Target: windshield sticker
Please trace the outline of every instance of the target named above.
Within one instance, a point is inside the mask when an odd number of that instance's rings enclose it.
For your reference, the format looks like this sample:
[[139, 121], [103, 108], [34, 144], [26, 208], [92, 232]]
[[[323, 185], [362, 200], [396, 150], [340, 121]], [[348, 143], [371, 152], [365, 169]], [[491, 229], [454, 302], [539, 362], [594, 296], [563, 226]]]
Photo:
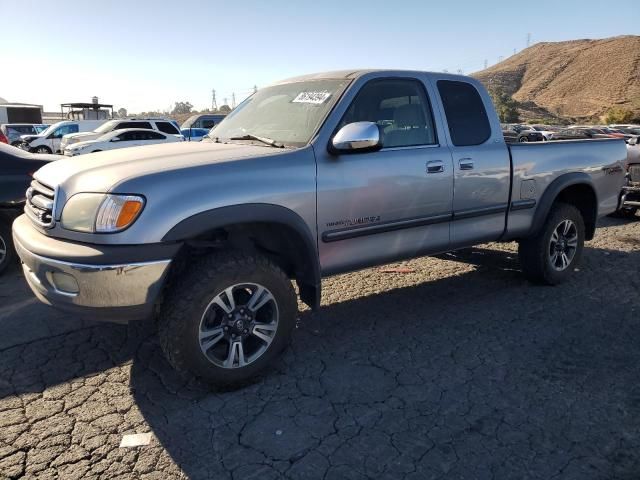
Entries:
[[298, 103], [321, 104], [323, 103], [331, 96], [331, 92], [325, 91], [307, 91], [301, 92], [292, 100], [292, 103]]

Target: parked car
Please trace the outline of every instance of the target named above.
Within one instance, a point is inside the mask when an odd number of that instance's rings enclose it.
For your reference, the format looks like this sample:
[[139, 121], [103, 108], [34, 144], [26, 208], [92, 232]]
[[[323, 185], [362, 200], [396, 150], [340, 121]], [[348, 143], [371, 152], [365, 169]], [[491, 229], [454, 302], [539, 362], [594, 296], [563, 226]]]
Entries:
[[187, 141], [200, 141], [208, 134], [210, 130], [202, 128], [187, 128], [181, 130], [181, 133]]
[[640, 144], [638, 136], [628, 140], [627, 149], [627, 163], [626, 168], [627, 174], [626, 176], [627, 182], [622, 188], [620, 207], [616, 213], [616, 216], [627, 218], [634, 218], [640, 206]]
[[0, 275], [16, 258], [11, 232], [11, 225], [14, 219], [23, 213], [25, 202], [25, 192], [29, 186], [34, 172], [44, 165], [61, 157], [50, 155], [40, 155], [32, 154], [8, 145], [0, 145]]
[[[543, 141], [544, 137], [542, 133], [530, 128], [530, 127], [523, 125], [509, 125], [505, 127], [510, 131], [516, 133], [515, 141], [522, 143], [530, 142]], [[514, 136], [509, 135], [510, 139]]]
[[574, 129], [582, 132], [590, 138], [618, 138], [618, 135], [612, 135], [606, 132], [600, 128], [592, 127], [570, 127], [573, 131]]
[[560, 140], [584, 140], [592, 138], [588, 133], [580, 129], [573, 129], [567, 128], [565, 129], [561, 129], [553, 133], [551, 140], [555, 141]]
[[227, 116], [223, 114], [197, 114], [190, 117], [181, 125], [180, 129], [195, 128], [203, 128], [209, 130], [214, 127], [218, 125]]
[[167, 143], [180, 142], [184, 141], [184, 137], [180, 135], [167, 134], [152, 130], [146, 129], [125, 129], [121, 130], [115, 130], [103, 135], [96, 139], [79, 142], [66, 147], [64, 151], [64, 155], [69, 156], [73, 156], [110, 150], [163, 143]]
[[4, 124], [0, 125], [0, 132], [4, 135], [8, 142], [2, 142], [15, 146], [21, 142], [20, 135], [36, 135], [44, 131], [49, 125], [41, 124], [15, 123], [10, 124]]
[[172, 366], [215, 385], [238, 384], [266, 369], [288, 343], [297, 321], [298, 306], [292, 279], [296, 281], [301, 300], [315, 309], [320, 305], [322, 277], [413, 257], [434, 254], [494, 241], [518, 241], [523, 274], [535, 282], [554, 285], [569, 279], [581, 259], [584, 242], [593, 238], [598, 217], [617, 210], [627, 151], [622, 140], [540, 143], [506, 145], [489, 94], [477, 79], [451, 74], [402, 71], [348, 71], [298, 77], [261, 89], [214, 129], [204, 141], [102, 153], [85, 162], [80, 157], [44, 167], [35, 174], [37, 185], [24, 215], [14, 222], [13, 231], [27, 281], [39, 299], [60, 308], [122, 323], [157, 312], [160, 344]]
[[80, 142], [97, 139], [105, 134], [116, 130], [129, 129], [148, 129], [174, 135], [180, 135], [180, 131], [172, 120], [166, 119], [139, 119], [134, 118], [130, 119], [111, 120], [101, 125], [93, 131], [69, 134], [63, 137], [60, 145], [60, 149], [63, 153], [67, 146]]
[[543, 140], [546, 141], [552, 140], [552, 139], [554, 135], [557, 130], [558, 129], [547, 125], [531, 125], [530, 128], [535, 131], [540, 133], [543, 137]]
[[92, 131], [107, 121], [105, 120], [67, 120], [53, 124], [39, 134], [33, 135], [23, 135], [20, 137], [21, 143], [17, 145], [20, 148], [35, 153], [48, 154], [61, 152], [60, 147], [61, 141], [64, 136], [72, 133]]

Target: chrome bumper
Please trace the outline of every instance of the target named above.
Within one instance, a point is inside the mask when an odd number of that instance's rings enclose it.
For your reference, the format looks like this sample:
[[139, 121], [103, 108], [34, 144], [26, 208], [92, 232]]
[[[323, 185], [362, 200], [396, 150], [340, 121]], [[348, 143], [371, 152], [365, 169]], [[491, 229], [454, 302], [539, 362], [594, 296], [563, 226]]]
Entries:
[[86, 315], [87, 319], [107, 320], [120, 323], [136, 319], [144, 318], [152, 314], [156, 300], [160, 292], [170, 265], [171, 259], [146, 262], [109, 265], [90, 265], [65, 262], [37, 255], [24, 248], [14, 236], [16, 250], [23, 264], [24, 275], [31, 289], [40, 300], [57, 308]]

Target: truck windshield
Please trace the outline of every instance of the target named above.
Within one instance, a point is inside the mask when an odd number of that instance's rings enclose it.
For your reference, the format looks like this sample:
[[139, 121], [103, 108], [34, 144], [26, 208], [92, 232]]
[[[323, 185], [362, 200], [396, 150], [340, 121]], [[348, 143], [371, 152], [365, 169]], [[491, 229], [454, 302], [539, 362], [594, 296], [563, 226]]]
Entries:
[[232, 138], [254, 136], [268, 138], [284, 146], [300, 147], [307, 144], [348, 84], [349, 80], [326, 79], [282, 84], [264, 88], [245, 100], [218, 125], [213, 128], [208, 136], [216, 141], [225, 142]]

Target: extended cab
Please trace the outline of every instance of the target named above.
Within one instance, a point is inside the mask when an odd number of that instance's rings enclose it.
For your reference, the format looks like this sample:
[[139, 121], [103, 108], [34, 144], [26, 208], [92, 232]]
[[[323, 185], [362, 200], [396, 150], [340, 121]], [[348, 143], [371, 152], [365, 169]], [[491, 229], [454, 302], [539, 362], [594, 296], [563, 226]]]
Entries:
[[171, 364], [215, 384], [239, 383], [263, 370], [286, 345], [296, 324], [297, 302], [292, 280], [296, 281], [301, 300], [316, 309], [320, 303], [321, 277], [407, 258], [435, 254], [491, 241], [518, 241], [523, 274], [535, 282], [554, 284], [567, 280], [580, 260], [584, 242], [593, 238], [598, 217], [616, 211], [624, 178], [625, 146], [624, 140], [593, 140], [506, 145], [489, 96], [480, 83], [471, 78], [441, 73], [398, 71], [348, 71], [302, 76], [263, 88], [241, 104], [202, 142], [140, 147], [63, 160], [39, 169], [29, 190], [26, 211], [13, 225], [14, 240], [29, 284], [39, 299], [57, 307], [119, 322], [159, 313], [159, 340]]

